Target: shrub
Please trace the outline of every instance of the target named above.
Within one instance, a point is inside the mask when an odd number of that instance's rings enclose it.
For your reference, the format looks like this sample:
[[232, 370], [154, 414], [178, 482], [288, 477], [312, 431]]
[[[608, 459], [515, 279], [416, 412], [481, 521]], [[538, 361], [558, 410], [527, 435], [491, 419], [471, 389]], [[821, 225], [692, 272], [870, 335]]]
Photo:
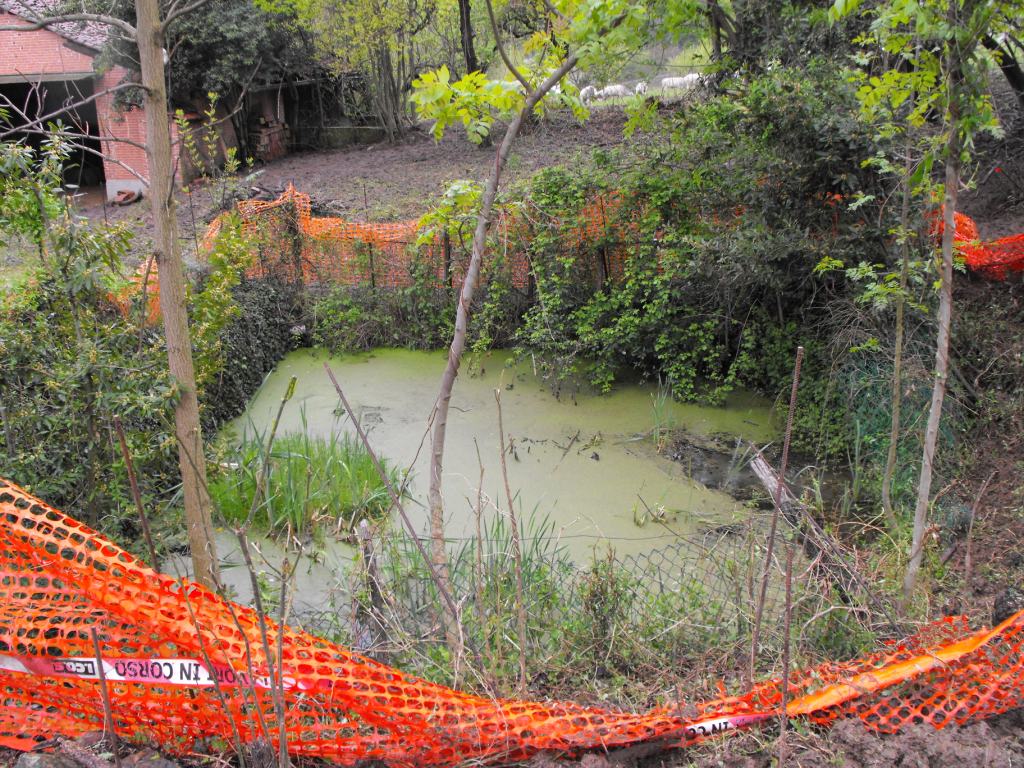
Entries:
[[231, 289], [232, 317], [219, 331], [218, 338], [220, 359], [215, 374], [209, 377], [200, 395], [204, 428], [211, 431], [221, 424], [241, 414], [265, 377], [289, 351], [300, 343], [304, 337], [302, 304], [295, 288], [272, 278], [259, 279], [243, 279]]

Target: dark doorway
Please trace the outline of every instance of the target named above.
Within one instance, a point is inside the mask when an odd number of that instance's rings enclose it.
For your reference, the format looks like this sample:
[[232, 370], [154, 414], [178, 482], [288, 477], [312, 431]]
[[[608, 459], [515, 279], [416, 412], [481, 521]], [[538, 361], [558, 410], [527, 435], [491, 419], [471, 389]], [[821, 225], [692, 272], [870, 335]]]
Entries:
[[17, 132], [7, 136], [8, 140], [23, 141], [38, 150], [47, 139], [46, 131], [52, 126], [62, 128], [67, 132], [71, 153], [64, 166], [64, 183], [75, 185], [82, 189], [102, 186], [105, 181], [102, 160], [97, 111], [95, 102], [90, 102], [71, 110], [67, 108], [92, 96], [94, 92], [94, 82], [92, 76], [74, 80], [57, 80], [34, 83], [22, 82], [3, 82], [11, 78], [0, 79], [0, 108], [7, 113], [4, 127], [16, 129], [42, 117], [51, 116], [42, 132], [37, 128]]

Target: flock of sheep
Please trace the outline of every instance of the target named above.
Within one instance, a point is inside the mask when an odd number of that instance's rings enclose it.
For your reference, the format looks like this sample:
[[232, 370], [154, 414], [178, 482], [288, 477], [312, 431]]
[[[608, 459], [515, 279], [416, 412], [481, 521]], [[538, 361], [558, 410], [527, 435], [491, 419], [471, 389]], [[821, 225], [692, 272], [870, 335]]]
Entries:
[[[647, 82], [641, 80], [631, 91], [627, 86], [619, 84], [611, 84], [600, 89], [588, 85], [580, 90], [580, 97], [585, 103], [614, 98], [621, 98], [649, 93], [649, 86]], [[699, 85], [703, 77], [695, 72], [679, 77], [665, 77], [660, 82], [660, 88], [663, 94], [673, 91], [687, 91]]]

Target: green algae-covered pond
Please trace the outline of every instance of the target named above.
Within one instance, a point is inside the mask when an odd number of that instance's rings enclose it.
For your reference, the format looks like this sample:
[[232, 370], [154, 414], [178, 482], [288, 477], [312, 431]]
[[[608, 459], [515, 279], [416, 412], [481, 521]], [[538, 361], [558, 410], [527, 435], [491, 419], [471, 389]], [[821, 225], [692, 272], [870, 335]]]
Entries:
[[[739, 392], [722, 408], [680, 404], [659, 396], [656, 384], [624, 383], [606, 395], [577, 393], [557, 399], [527, 364], [511, 366], [509, 353], [495, 352], [464, 363], [451, 403], [443, 482], [449, 538], [472, 537], [481, 463], [484, 469], [485, 514], [495, 515], [495, 504], [506, 507], [501, 474], [495, 389], [500, 388], [505, 428], [510, 485], [522, 517], [547, 516], [570, 553], [579, 560], [589, 559], [595, 545], [611, 544], [619, 555], [644, 551], [701, 528], [734, 521], [744, 513], [739, 502], [688, 477], [683, 466], [658, 454], [652, 433], [654, 426], [681, 428], [698, 435], [720, 434], [766, 442], [772, 435], [768, 402]], [[237, 441], [244, 433], [266, 433], [292, 376], [297, 378], [296, 392], [284, 411], [279, 433], [306, 430], [317, 436], [352, 430], [322, 365], [329, 363], [379, 454], [401, 468], [412, 467], [408, 511], [418, 531], [427, 531], [426, 493], [429, 477], [429, 437], [424, 438], [447, 353], [384, 349], [367, 354], [333, 357], [317, 350], [291, 352], [268, 377], [244, 414], [225, 428], [228, 437]], [[664, 519], [641, 526], [636, 521], [664, 509]]]

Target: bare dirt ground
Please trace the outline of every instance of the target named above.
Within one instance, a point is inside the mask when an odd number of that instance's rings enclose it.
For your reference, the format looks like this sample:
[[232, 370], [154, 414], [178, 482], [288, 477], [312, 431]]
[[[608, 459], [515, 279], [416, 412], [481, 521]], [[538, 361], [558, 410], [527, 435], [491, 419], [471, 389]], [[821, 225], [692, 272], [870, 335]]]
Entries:
[[[268, 166], [258, 183], [273, 190], [290, 183], [322, 200], [330, 200], [337, 215], [355, 220], [383, 221], [418, 218], [437, 200], [451, 181], [458, 179], [482, 181], [493, 167], [497, 144], [503, 132], [498, 131], [492, 147], [477, 147], [469, 143], [461, 129], [455, 127], [438, 143], [424, 130], [417, 131], [398, 144], [380, 144], [334, 151], [292, 155]], [[528, 177], [541, 168], [567, 162], [576, 154], [621, 143], [624, 115], [621, 109], [610, 107], [594, 110], [588, 122], [581, 124], [565, 113], [553, 114], [551, 118], [529, 128], [517, 139], [507, 167], [505, 184]]]
[[[505, 129], [495, 129], [493, 147], [477, 147], [469, 142], [461, 128], [454, 128], [436, 142], [424, 125], [393, 144], [359, 145], [336, 150], [297, 153], [253, 169], [258, 174], [250, 184], [275, 194], [290, 184], [329, 208], [329, 214], [356, 221], [389, 221], [419, 218], [437, 202], [450, 182], [461, 179], [483, 181], [494, 165], [497, 144]], [[516, 141], [504, 173], [503, 189], [545, 167], [565, 163], [596, 148], [614, 146], [623, 142], [624, 111], [617, 106], [593, 110], [590, 120], [581, 124], [568, 113], [555, 113], [536, 125], [527, 126]], [[210, 199], [217, 185], [193, 185], [192, 192], [177, 192], [178, 222], [183, 252], [191, 262], [207, 225], [219, 211]], [[80, 203], [81, 213], [94, 220], [125, 223], [136, 235], [132, 250], [138, 262], [152, 249], [151, 211], [148, 199], [124, 208], [103, 204], [99, 198], [93, 196]]]

